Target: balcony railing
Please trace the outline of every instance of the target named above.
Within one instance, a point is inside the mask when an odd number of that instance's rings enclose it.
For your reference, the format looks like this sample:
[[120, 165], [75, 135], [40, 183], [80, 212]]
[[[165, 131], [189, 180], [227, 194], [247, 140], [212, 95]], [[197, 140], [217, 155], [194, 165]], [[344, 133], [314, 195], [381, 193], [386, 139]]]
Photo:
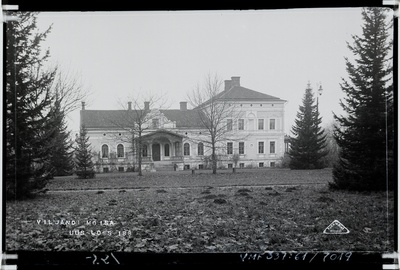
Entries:
[[183, 156], [171, 156], [170, 159], [172, 161], [183, 161]]

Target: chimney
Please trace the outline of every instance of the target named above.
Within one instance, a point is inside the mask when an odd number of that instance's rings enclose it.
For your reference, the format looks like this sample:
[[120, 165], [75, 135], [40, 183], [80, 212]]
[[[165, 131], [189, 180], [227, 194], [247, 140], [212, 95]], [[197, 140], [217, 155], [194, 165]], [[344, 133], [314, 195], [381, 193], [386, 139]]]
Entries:
[[144, 110], [150, 110], [150, 102], [146, 101], [145, 103], [144, 101]]
[[132, 102], [128, 102], [128, 109], [129, 111], [132, 110]]
[[180, 102], [180, 110], [182, 111], [186, 111], [187, 109], [187, 102]]
[[237, 77], [231, 77], [232, 82], [232, 86], [240, 86], [240, 77], [236, 76]]
[[82, 110], [85, 110], [85, 103], [86, 102], [82, 101]]
[[230, 80], [226, 80], [224, 81], [225, 83], [225, 90], [224, 88], [225, 91], [229, 90], [232, 86], [232, 81]]

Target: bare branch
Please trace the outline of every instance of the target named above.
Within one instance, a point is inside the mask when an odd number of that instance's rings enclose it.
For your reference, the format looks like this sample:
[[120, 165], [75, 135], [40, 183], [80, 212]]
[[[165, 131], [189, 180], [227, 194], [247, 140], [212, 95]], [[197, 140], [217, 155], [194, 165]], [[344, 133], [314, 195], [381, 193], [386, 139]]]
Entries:
[[82, 83], [79, 79], [79, 77], [76, 73], [72, 75], [69, 71], [65, 72], [61, 71], [61, 68], [57, 68], [57, 72], [55, 80], [53, 85], [53, 89], [56, 101], [60, 103], [60, 106], [65, 114], [67, 114], [75, 110], [79, 107], [80, 101], [84, 100], [89, 94], [85, 89], [84, 91]]
[[187, 98], [189, 102], [195, 109], [198, 113], [199, 119], [209, 134], [209, 136], [201, 141], [211, 146], [212, 150], [213, 173], [216, 173], [217, 160], [216, 151], [219, 148], [218, 143], [225, 141], [229, 137], [235, 138], [232, 135], [234, 123], [243, 115], [243, 113], [240, 106], [239, 108], [236, 103], [231, 100], [224, 98], [224, 96], [230, 89], [222, 91], [223, 81], [218, 78], [218, 75], [214, 74], [215, 75], [208, 74], [205, 78], [202, 86], [198, 85], [191, 91]]

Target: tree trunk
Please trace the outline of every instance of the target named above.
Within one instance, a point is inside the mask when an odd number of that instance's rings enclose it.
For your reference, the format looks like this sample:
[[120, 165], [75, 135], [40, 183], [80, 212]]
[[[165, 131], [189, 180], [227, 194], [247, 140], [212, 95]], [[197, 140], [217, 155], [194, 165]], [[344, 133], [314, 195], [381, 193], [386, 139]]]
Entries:
[[217, 172], [217, 162], [215, 150], [216, 146], [215, 147], [215, 142], [213, 142], [212, 145], [212, 166], [213, 174], [216, 174]]
[[139, 132], [138, 144], [138, 148], [137, 146], [138, 150], [137, 152], [138, 162], [138, 173], [139, 171], [138, 175], [140, 176], [144, 175], [142, 173], [142, 149], [141, 134]]

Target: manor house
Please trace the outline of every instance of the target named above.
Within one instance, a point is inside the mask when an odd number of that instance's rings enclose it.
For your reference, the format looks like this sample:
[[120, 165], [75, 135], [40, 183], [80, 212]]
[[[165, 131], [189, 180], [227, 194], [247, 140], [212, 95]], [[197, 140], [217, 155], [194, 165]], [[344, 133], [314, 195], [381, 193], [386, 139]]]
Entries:
[[[210, 135], [203, 112], [209, 112], [212, 105], [210, 100], [195, 108], [189, 110], [185, 101], [180, 102], [180, 109], [161, 109], [151, 108], [150, 102], [145, 102], [141, 110], [132, 107], [132, 102], [128, 102], [128, 107], [124, 110], [87, 110], [83, 102], [80, 114], [81, 125], [85, 125], [87, 130], [97, 172], [122, 171], [132, 170], [137, 166], [138, 158], [137, 152], [141, 154], [142, 160], [142, 169], [146, 170], [189, 169], [205, 169], [211, 166], [211, 157]], [[240, 77], [231, 77], [231, 80], [225, 80], [224, 90], [216, 97], [218, 104], [224, 104], [224, 118], [220, 121], [217, 146], [218, 168], [271, 167], [278, 166], [285, 152], [284, 131], [284, 106], [286, 101], [279, 98], [243, 87], [240, 83]], [[142, 145], [141, 150], [135, 151], [138, 147], [133, 147], [135, 139], [139, 136], [132, 127], [139, 116], [143, 118], [141, 139]]]

